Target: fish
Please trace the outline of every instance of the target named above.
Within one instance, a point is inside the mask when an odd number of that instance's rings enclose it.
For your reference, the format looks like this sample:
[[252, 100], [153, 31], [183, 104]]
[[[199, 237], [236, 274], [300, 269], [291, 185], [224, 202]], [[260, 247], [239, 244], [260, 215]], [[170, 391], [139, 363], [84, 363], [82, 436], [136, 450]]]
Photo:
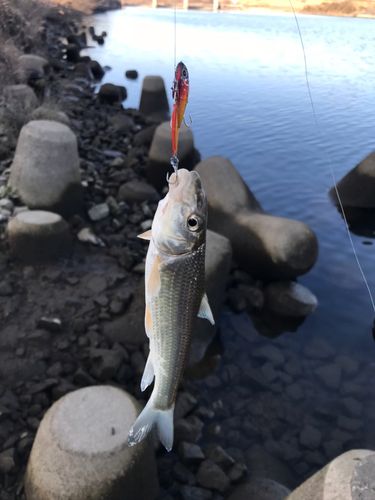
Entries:
[[176, 180], [176, 174], [172, 173], [168, 192], [158, 205], [150, 230], [138, 236], [149, 241], [145, 267], [145, 290], [146, 294], [145, 321], [145, 328], [149, 341], [150, 350], [141, 382], [142, 392], [155, 380], [153, 391], [145, 407], [128, 433], [128, 445], [132, 446], [144, 439], [153, 427], [157, 428], [159, 439], [169, 452], [173, 447], [173, 417], [176, 395], [185, 367], [197, 316], [208, 319], [214, 325], [214, 321], [205, 290], [205, 265], [207, 210], [207, 201], [198, 172], [180, 169]]
[[187, 103], [188, 103], [189, 87], [189, 74], [187, 68], [183, 62], [179, 62], [175, 71], [175, 76], [172, 89], [172, 96], [174, 101], [171, 121], [172, 135], [172, 148], [173, 156], [177, 157], [179, 130], [184, 119], [184, 115]]

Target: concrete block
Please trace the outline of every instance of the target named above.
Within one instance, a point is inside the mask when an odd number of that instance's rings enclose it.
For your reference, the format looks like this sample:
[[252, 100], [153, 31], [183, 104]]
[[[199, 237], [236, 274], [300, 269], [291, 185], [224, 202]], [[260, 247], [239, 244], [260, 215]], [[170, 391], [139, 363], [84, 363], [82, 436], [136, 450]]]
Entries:
[[139, 112], [153, 120], [160, 123], [165, 120], [169, 120], [170, 118], [169, 106], [168, 102], [163, 77], [151, 75], [145, 77], [143, 81], [142, 90], [139, 108]]
[[7, 105], [13, 109], [18, 110], [21, 112], [29, 112], [38, 106], [39, 102], [34, 92], [28, 85], [24, 84], [20, 84], [16, 85], [11, 85], [4, 87], [3, 91], [3, 95], [5, 99]]
[[155, 460], [152, 442], [149, 437], [130, 449], [127, 445], [127, 433], [140, 412], [140, 406], [132, 397], [122, 390], [109, 386], [94, 386], [74, 391], [61, 398], [46, 413], [39, 427], [30, 456], [25, 477], [25, 491], [27, 500], [125, 500], [154, 500], [158, 490]]
[[72, 249], [72, 242], [68, 224], [62, 219], [60, 215], [50, 212], [42, 211], [23, 211], [10, 220], [7, 228], [10, 248], [13, 256], [26, 264], [44, 263], [62, 257], [67, 257], [70, 253]]
[[65, 217], [69, 217], [81, 211], [83, 199], [76, 137], [67, 126], [57, 122], [44, 120], [38, 120], [27, 123], [22, 129], [18, 141], [10, 175], [9, 186], [16, 188], [21, 199], [29, 208], [46, 210], [56, 212]]

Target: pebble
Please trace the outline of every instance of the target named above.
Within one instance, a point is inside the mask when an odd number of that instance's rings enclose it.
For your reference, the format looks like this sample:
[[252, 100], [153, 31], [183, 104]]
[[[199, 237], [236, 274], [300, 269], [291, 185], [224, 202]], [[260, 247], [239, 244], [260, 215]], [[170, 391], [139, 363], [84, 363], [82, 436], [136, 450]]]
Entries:
[[188, 392], [180, 392], [177, 396], [174, 414], [175, 419], [183, 418], [195, 408], [198, 402], [197, 398]]
[[324, 359], [329, 358], [333, 356], [335, 352], [329, 344], [325, 340], [317, 338], [313, 338], [307, 345], [304, 349], [303, 352], [306, 357], [320, 359]]
[[108, 206], [107, 203], [104, 203], [93, 206], [88, 212], [89, 218], [93, 221], [97, 221], [101, 220], [105, 218], [109, 215], [109, 211], [110, 211]]
[[214, 443], [210, 443], [205, 450], [205, 454], [206, 458], [221, 466], [226, 469], [234, 465], [235, 461], [232, 457], [228, 455], [222, 447]]
[[329, 365], [325, 365], [316, 369], [315, 374], [322, 383], [329, 389], [338, 389], [340, 384], [341, 378], [341, 367], [336, 364], [331, 364]]
[[9, 449], [0, 453], [0, 472], [7, 474], [12, 474], [17, 472], [19, 468], [18, 466], [18, 462], [19, 462], [17, 453], [15, 448], [9, 448]]
[[13, 293], [13, 288], [9, 282], [5, 280], [4, 280], [0, 282], [0, 296], [11, 296]]
[[186, 441], [191, 442], [196, 442], [199, 438], [201, 434], [203, 423], [196, 415], [192, 415], [185, 419], [181, 419], [175, 420], [174, 427], [174, 434], [176, 442]]
[[248, 471], [247, 466], [243, 463], [237, 463], [231, 467], [227, 473], [228, 476], [231, 482], [235, 482], [241, 479], [246, 475]]
[[62, 331], [62, 323], [60, 319], [59, 318], [55, 318], [41, 317], [36, 325], [40, 328], [43, 328], [51, 332], [57, 333]]
[[305, 393], [303, 389], [300, 385], [296, 383], [293, 383], [287, 386], [286, 385], [285, 393], [290, 397], [296, 401], [298, 401], [304, 398], [305, 397]]
[[251, 354], [256, 358], [265, 359], [271, 362], [275, 366], [281, 365], [285, 363], [285, 357], [282, 353], [279, 348], [273, 345], [266, 345], [268, 346], [261, 347], [253, 350]]
[[83, 243], [90, 243], [97, 246], [105, 246], [103, 241], [97, 236], [96, 236], [90, 228], [84, 228], [77, 234], [77, 238]]
[[182, 464], [182, 463], [178, 462], [174, 465], [173, 469], [173, 473], [175, 478], [179, 481], [188, 485], [193, 486], [196, 484], [196, 480], [194, 474], [186, 467]]
[[347, 412], [352, 417], [358, 417], [361, 415], [363, 408], [363, 404], [355, 399], [351, 397], [347, 397], [342, 399], [342, 403]]
[[196, 477], [198, 483], [203, 487], [218, 490], [219, 492], [223, 492], [227, 491], [230, 485], [230, 481], [228, 477], [220, 467], [210, 460], [204, 460], [201, 464], [197, 472]]
[[189, 464], [196, 464], [201, 462], [205, 457], [201, 448], [201, 447], [196, 444], [185, 442], [181, 442], [178, 447], [178, 452], [179, 456], [184, 463]]
[[356, 431], [363, 427], [363, 422], [362, 420], [349, 418], [342, 415], [339, 415], [337, 422], [338, 427], [350, 431]]
[[340, 441], [336, 440], [330, 440], [323, 443], [322, 446], [329, 460], [331, 460], [335, 458], [343, 453], [343, 445]]
[[300, 433], [299, 437], [299, 441], [302, 446], [306, 446], [312, 450], [318, 448], [322, 438], [322, 435], [320, 431], [314, 427], [310, 425], [306, 425], [302, 430]]
[[183, 485], [181, 489], [181, 493], [183, 500], [211, 500], [212, 498], [212, 493], [210, 490], [199, 488], [199, 487]]
[[226, 301], [228, 305], [234, 312], [239, 313], [243, 312], [246, 309], [247, 305], [246, 299], [243, 293], [239, 290], [235, 288], [228, 289]]

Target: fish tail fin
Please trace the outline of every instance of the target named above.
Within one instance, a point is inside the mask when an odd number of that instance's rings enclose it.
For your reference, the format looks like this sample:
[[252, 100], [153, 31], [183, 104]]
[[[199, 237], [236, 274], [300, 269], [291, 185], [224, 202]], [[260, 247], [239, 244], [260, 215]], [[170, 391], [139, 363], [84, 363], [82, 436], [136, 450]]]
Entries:
[[128, 446], [133, 446], [142, 440], [147, 436], [154, 426], [156, 426], [158, 435], [160, 440], [167, 450], [167, 451], [171, 451], [173, 444], [173, 433], [174, 435], [173, 421], [174, 405], [171, 409], [164, 411], [152, 408], [152, 396], [143, 410], [129, 431], [128, 436]]

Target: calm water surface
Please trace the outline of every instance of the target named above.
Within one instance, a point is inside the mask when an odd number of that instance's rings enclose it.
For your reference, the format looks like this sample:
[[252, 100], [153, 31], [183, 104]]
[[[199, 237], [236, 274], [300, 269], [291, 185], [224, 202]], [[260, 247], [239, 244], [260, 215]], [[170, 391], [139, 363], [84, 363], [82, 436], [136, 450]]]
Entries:
[[[324, 338], [340, 353], [349, 353], [367, 365], [374, 357], [374, 344], [371, 334], [373, 313], [366, 289], [356, 264], [341, 216], [328, 200], [327, 191], [332, 186], [332, 177], [324, 147], [328, 153], [335, 176], [339, 179], [375, 148], [375, 28], [375, 21], [370, 19], [298, 16], [306, 54], [310, 86], [323, 141], [316, 127], [307, 90], [303, 54], [294, 18], [290, 15], [250, 15], [241, 13], [177, 11], [177, 61], [183, 60], [189, 69], [191, 87], [187, 113], [192, 115], [195, 141], [203, 159], [213, 155], [224, 155], [232, 161], [267, 212], [300, 220], [308, 224], [316, 232], [321, 251], [316, 266], [298, 281], [316, 293], [320, 306], [299, 328], [297, 333], [285, 333], [284, 339], [293, 338], [293, 349], [301, 348], [312, 337]], [[95, 17], [90, 22], [109, 34], [104, 46], [87, 51], [91, 57], [112, 68], [103, 81], [125, 85], [128, 90], [128, 97], [123, 106], [138, 107], [143, 76], [153, 74], [162, 75], [168, 90], [174, 74], [173, 10], [127, 8]], [[375, 253], [373, 245], [363, 245], [364, 237], [353, 235], [354, 244], [371, 288], [375, 293]], [[138, 69], [140, 77], [136, 82], [125, 80], [124, 73], [127, 69]]]

